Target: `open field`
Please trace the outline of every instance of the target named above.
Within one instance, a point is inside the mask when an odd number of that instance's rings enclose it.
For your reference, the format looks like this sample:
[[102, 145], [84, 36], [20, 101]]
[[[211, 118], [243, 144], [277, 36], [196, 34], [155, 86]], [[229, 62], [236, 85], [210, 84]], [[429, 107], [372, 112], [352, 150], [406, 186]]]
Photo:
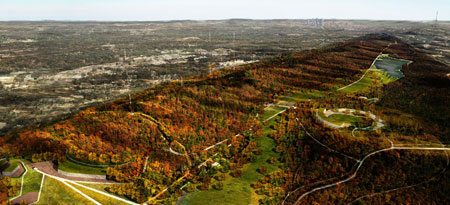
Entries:
[[[323, 114], [321, 117], [325, 117], [324, 119], [327, 121], [337, 125], [341, 126], [345, 123], [347, 124], [356, 125], [356, 123], [360, 122], [363, 120], [359, 117], [349, 115], [341, 114], [334, 114], [327, 117], [326, 118]], [[319, 114], [320, 116], [320, 112], [319, 110]]]
[[337, 126], [343, 127], [345, 124], [351, 124], [360, 121], [360, 118], [353, 116], [345, 115], [341, 114], [337, 114], [331, 115], [327, 117], [324, 113], [325, 108], [321, 108], [317, 110], [317, 113], [319, 116], [321, 118], [327, 122], [328, 122]]
[[285, 108], [281, 107], [274, 106], [270, 106], [270, 107], [265, 108], [265, 110], [264, 114], [262, 114], [260, 119], [266, 119], [276, 114], [281, 111], [285, 110]]
[[68, 187], [62, 183], [50, 177], [46, 177], [42, 190], [39, 202], [35, 204], [39, 204], [45, 205], [52, 204], [94, 204], [92, 202], [73, 190]]
[[37, 172], [28, 166], [27, 165], [27, 169], [28, 171], [24, 177], [23, 186], [23, 194], [25, 194], [29, 192], [39, 192], [40, 187], [42, 178], [43, 175], [41, 173]]
[[387, 84], [395, 81], [399, 79], [400, 78], [398, 78], [380, 70], [370, 69], [367, 73], [360, 81], [352, 85], [341, 90], [339, 91], [346, 92], [357, 92], [362, 91], [370, 87], [375, 85], [375, 81], [382, 84]]
[[400, 78], [405, 77], [401, 71], [402, 65], [406, 64], [411, 62], [403, 59], [397, 59], [389, 57], [387, 54], [382, 54], [375, 59], [373, 64], [361, 79], [357, 82], [339, 91], [346, 92], [358, 92], [381, 83], [382, 84], [387, 84], [397, 80]]
[[290, 106], [297, 102], [302, 101], [313, 99], [317, 99], [318, 98], [323, 97], [323, 96], [325, 92], [323, 91], [317, 90], [313, 90], [315, 91], [295, 91], [291, 94], [287, 96], [280, 98], [278, 103], [276, 104], [281, 105]]
[[88, 174], [101, 175], [105, 175], [106, 173], [106, 168], [101, 168], [85, 166], [80, 164], [75, 163], [69, 160], [67, 160], [63, 163], [58, 165], [58, 169], [59, 169], [63, 171], [77, 173]]
[[100, 191], [105, 192], [106, 192], [106, 188], [111, 186], [109, 185], [111, 184], [107, 184], [93, 183], [84, 183], [80, 182], [79, 184], [81, 184], [88, 187], [93, 188]]
[[[85, 188], [72, 183], [68, 183], [70, 184], [85, 194], [102, 204], [127, 204], [123, 202], [112, 198], [95, 192], [87, 189]], [[107, 192], [105, 191], [103, 190], [103, 192]]]

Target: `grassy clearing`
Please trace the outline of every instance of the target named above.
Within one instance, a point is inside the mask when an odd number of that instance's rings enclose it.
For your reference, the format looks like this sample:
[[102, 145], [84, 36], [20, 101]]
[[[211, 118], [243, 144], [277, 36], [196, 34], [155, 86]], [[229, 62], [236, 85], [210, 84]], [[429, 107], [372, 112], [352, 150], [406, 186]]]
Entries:
[[269, 106], [271, 107], [266, 107], [264, 110], [264, 114], [261, 115], [261, 119], [264, 120], [265, 120], [270, 117], [281, 111], [285, 110], [286, 108], [274, 106]]
[[[78, 182], [78, 183], [88, 187], [93, 188], [100, 191], [104, 192], [108, 192], [106, 190], [106, 188], [111, 186], [111, 184], [100, 184], [94, 183], [96, 184], [92, 183], [82, 183]], [[123, 199], [129, 200], [129, 199], [123, 196], [121, 196], [113, 194], [114, 195]]]
[[361, 91], [367, 88], [373, 84], [373, 80], [377, 78], [376, 77], [378, 74], [374, 71], [376, 70], [369, 70], [365, 76], [358, 82], [352, 85], [341, 90], [339, 91], [344, 92], [354, 92]]
[[29, 192], [39, 192], [40, 187], [42, 178], [43, 175], [40, 173], [27, 166], [26, 167], [28, 171], [24, 177], [23, 186], [23, 194], [25, 194]]
[[45, 177], [44, 183], [39, 202], [35, 204], [41, 204], [45, 205], [50, 204], [93, 204], [92, 202], [73, 190], [61, 182], [49, 177]]
[[[267, 174], [278, 170], [279, 163], [271, 164], [266, 161], [273, 157], [279, 158], [279, 154], [272, 151], [275, 146], [275, 142], [267, 136], [273, 131], [270, 126], [274, 124], [274, 119], [269, 121], [269, 125], [264, 127], [264, 135], [256, 139], [256, 141], [262, 150], [262, 155], [258, 156], [257, 161], [246, 165], [242, 168], [242, 176], [239, 178], [235, 178], [228, 176], [223, 182], [224, 185], [223, 190], [216, 190], [212, 189], [205, 191], [192, 193], [187, 198], [190, 200], [185, 200], [182, 204], [194, 204], [192, 205], [201, 204], [246, 204], [244, 205], [252, 204], [253, 189], [250, 185], [265, 176], [256, 171], [262, 166], [267, 166]], [[210, 183], [214, 185], [214, 182]]]
[[8, 167], [4, 170], [2, 171], [5, 172], [10, 172], [12, 171], [19, 166], [19, 161], [15, 160], [17, 159], [14, 159], [10, 160], [10, 164], [9, 167]]
[[101, 194], [95, 192], [77, 185], [69, 182], [69, 184], [70, 184], [90, 197], [102, 204], [127, 204], [123, 202]]
[[304, 101], [310, 99], [317, 99], [322, 97], [325, 93], [324, 91], [314, 90], [316, 91], [309, 92], [305, 92], [305, 93], [297, 91], [288, 96], [282, 97], [277, 104], [282, 105], [290, 106], [294, 104], [299, 101]]
[[100, 184], [94, 183], [96, 184], [92, 183], [78, 183], [88, 187], [93, 188], [100, 191], [105, 192], [106, 192], [106, 188], [109, 187], [110, 187], [111, 184]]
[[342, 92], [347, 92], [347, 93], [351, 92], [355, 92], [362, 91], [370, 87], [371, 86], [373, 86], [375, 81], [382, 84], [386, 84], [390, 83], [399, 79], [399, 78], [392, 76], [387, 73], [380, 70], [376, 70], [375, 69], [373, 70], [369, 70], [362, 80], [344, 89], [340, 90]]
[[86, 166], [75, 163], [70, 161], [71, 160], [66, 160], [63, 164], [59, 164], [58, 166], [58, 170], [59, 169], [66, 172], [80, 173], [85, 174], [106, 175], [106, 168], [99, 168]]
[[323, 112], [324, 112], [324, 108], [320, 108], [318, 111], [318, 114], [322, 119], [327, 121], [331, 123], [339, 126], [343, 126], [344, 123], [348, 123], [352, 125], [356, 125], [358, 123], [363, 121], [362, 118], [355, 116], [343, 114], [337, 114], [329, 115], [327, 118], [325, 115]]
[[361, 91], [373, 85], [373, 82], [377, 79], [380, 84], [387, 84], [391, 82], [395, 81], [404, 76], [400, 70], [403, 65], [411, 61], [405, 60], [392, 58], [387, 56], [388, 55], [384, 55], [377, 58], [374, 64], [364, 77], [357, 83], [353, 84], [353, 85], [341, 90], [343, 92], [354, 92]]
[[356, 125], [357, 122], [362, 122], [362, 118], [353, 116], [341, 114], [333, 114], [335, 115], [330, 115], [326, 120], [333, 123], [338, 123], [342, 124], [345, 123], [349, 123], [353, 125]]
[[[303, 92], [297, 91], [288, 96], [282, 96], [276, 104], [278, 105], [287, 106], [291, 106], [295, 104], [296, 102], [300, 101], [304, 101], [310, 99], [317, 99], [322, 97], [325, 93], [326, 92], [322, 91], [314, 90], [316, 91], [307, 92]], [[286, 108], [274, 106], [269, 106], [271, 107], [266, 107], [264, 110], [264, 114], [262, 114], [261, 119], [265, 120], [266, 119], [276, 114], [281, 111], [285, 110]]]
[[378, 74], [378, 78], [382, 84], [387, 84], [394, 81], [398, 80], [399, 78], [392, 76], [391, 77], [388, 73], [381, 71], [376, 71]]

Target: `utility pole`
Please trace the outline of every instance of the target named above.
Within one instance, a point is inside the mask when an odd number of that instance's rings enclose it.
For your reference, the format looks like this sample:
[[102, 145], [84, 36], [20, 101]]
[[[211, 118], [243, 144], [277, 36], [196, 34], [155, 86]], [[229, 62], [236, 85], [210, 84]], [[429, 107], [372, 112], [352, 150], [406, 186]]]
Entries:
[[124, 53], [123, 62], [127, 61], [126, 60], [126, 49], [124, 47]]
[[146, 172], [148, 160], [149, 157], [147, 155], [145, 163], [143, 170], [143, 172]]
[[[208, 37], [208, 44], [209, 44], [208, 46], [210, 50], [210, 61], [213, 59], [211, 42], [211, 33], [209, 30]], [[209, 72], [210, 76], [213, 70], [212, 62], [210, 62], [209, 61], [208, 65]]]
[[127, 82], [128, 86], [128, 93], [129, 91], [128, 95], [129, 99], [130, 109], [132, 108], [131, 93], [131, 80], [129, 76], [127, 69], [126, 72], [127, 78], [128, 84]]
[[436, 15], [434, 28], [435, 27], [437, 27], [438, 15], [438, 11], [436, 11]]
[[233, 32], [233, 39], [232, 43], [233, 51], [233, 71], [235, 67], [236, 57], [235, 42], [235, 32]]

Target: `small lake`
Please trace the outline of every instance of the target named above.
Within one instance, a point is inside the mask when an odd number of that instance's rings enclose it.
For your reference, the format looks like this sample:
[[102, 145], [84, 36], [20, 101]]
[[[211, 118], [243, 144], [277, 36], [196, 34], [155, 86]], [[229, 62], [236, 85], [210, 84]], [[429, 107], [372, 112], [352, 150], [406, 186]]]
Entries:
[[377, 69], [381, 70], [391, 76], [395, 77], [400, 78], [404, 77], [404, 75], [401, 71], [401, 69], [403, 65], [408, 63], [411, 62], [411, 61], [400, 59], [393, 58], [385, 56], [381, 56], [376, 60], [375, 64], [374, 64]]

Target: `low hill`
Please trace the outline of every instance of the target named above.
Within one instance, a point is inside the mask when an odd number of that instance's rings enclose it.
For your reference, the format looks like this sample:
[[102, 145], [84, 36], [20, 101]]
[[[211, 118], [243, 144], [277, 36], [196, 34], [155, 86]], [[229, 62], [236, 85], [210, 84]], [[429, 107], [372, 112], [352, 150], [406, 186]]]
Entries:
[[[2, 138], [2, 155], [39, 160], [43, 153], [49, 153], [57, 159], [68, 157], [82, 163], [103, 166], [116, 166], [107, 170], [107, 178], [126, 183], [120, 193], [134, 201], [142, 203], [185, 176], [195, 181], [197, 174], [203, 172], [199, 165], [215, 154], [211, 151], [211, 146], [226, 141], [227, 146], [220, 148], [226, 150], [229, 161], [237, 166], [250, 162], [255, 155], [258, 145], [253, 140], [255, 136], [262, 136], [263, 126], [260, 121], [266, 105], [278, 102], [280, 96], [288, 96], [294, 93], [309, 93], [317, 90], [324, 93], [322, 99], [328, 102], [336, 89], [355, 81], [365, 71], [384, 48], [395, 57], [399, 57], [414, 61], [404, 72], [406, 77], [383, 88], [384, 95], [377, 106], [397, 108], [416, 115], [422, 119], [437, 122], [443, 119], [448, 119], [448, 109], [444, 105], [449, 96], [442, 93], [449, 90], [448, 81], [440, 76], [449, 70], [442, 63], [435, 67], [437, 63], [394, 37], [386, 34], [372, 34], [316, 50], [286, 54], [256, 63], [219, 70], [211, 73], [158, 85], [128, 97], [103, 105], [87, 109], [67, 119], [48, 124], [30, 126]], [[443, 133], [447, 132], [445, 122], [434, 128]], [[430, 117], [427, 113], [438, 113], [440, 109], [444, 115]], [[170, 200], [173, 195], [165, 194], [163, 198]], [[114, 187], [109, 190], [115, 194], [119, 188]], [[432, 106], [422, 106], [433, 101]], [[175, 195], [178, 191], [170, 190]]]

